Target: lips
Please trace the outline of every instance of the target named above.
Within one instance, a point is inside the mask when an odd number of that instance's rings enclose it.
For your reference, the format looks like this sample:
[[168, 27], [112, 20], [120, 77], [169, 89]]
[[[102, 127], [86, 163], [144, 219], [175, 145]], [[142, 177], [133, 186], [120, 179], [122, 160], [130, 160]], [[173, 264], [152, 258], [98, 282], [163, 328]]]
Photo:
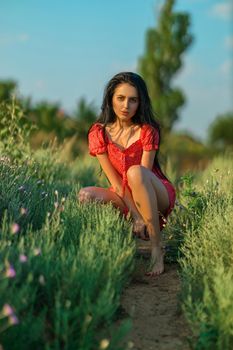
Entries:
[[126, 116], [130, 115], [129, 114], [129, 112], [123, 111], [121, 113]]

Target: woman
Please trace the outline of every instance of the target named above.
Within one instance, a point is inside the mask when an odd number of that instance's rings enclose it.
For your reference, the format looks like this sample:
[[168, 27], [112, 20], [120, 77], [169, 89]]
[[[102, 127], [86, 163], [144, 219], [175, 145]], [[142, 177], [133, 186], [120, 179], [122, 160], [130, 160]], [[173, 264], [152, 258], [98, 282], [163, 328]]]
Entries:
[[164, 270], [164, 255], [160, 235], [160, 231], [163, 227], [168, 215], [174, 207], [175, 199], [175, 191], [173, 186], [161, 171], [158, 161], [158, 152], [160, 140], [160, 130], [159, 125], [154, 119], [150, 100], [145, 82], [139, 75], [131, 72], [125, 72], [115, 75], [106, 86], [102, 106], [102, 112], [96, 123], [90, 128], [88, 136], [90, 155], [96, 156], [111, 185], [111, 188], [88, 187], [81, 189], [79, 193], [79, 200], [83, 202], [91, 200], [96, 200], [104, 203], [111, 202], [125, 214], [130, 213], [134, 223], [133, 232], [143, 239], [149, 238], [151, 242], [151, 270], [146, 275], [153, 276], [161, 274]]

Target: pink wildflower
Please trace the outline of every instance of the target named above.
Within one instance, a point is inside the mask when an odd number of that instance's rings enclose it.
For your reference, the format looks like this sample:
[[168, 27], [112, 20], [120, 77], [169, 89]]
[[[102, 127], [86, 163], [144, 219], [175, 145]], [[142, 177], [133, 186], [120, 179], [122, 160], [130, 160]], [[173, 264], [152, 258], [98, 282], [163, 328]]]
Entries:
[[13, 223], [11, 227], [11, 232], [14, 234], [18, 233], [20, 229], [20, 227], [17, 223]]
[[8, 304], [4, 304], [2, 311], [2, 314], [5, 316], [9, 316], [14, 314], [13, 308]]
[[13, 267], [14, 266], [10, 265], [9, 266], [6, 271], [5, 276], [10, 278], [14, 278], [16, 276], [16, 272]]
[[28, 259], [26, 255], [22, 254], [20, 254], [19, 259], [19, 261], [23, 263], [26, 262], [27, 262]]

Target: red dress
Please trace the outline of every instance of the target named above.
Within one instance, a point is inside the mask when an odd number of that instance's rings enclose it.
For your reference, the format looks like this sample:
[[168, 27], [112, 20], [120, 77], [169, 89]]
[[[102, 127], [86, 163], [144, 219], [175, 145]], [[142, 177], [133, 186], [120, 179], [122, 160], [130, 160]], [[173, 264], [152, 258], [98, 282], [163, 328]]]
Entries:
[[[98, 154], [107, 153], [111, 163], [123, 180], [123, 189], [127, 184], [127, 179], [126, 174], [131, 165], [140, 165], [142, 156], [144, 150], [146, 151], [157, 150], [159, 142], [159, 133], [154, 127], [148, 124], [144, 124], [141, 128], [140, 134], [140, 138], [128, 147], [125, 149], [121, 149], [114, 143], [107, 136], [102, 125], [96, 122], [91, 128], [88, 135], [89, 145], [89, 151], [90, 155], [95, 156]], [[163, 217], [160, 212], [160, 225], [161, 229], [165, 226], [166, 218], [174, 207], [176, 194], [173, 186], [159, 169], [153, 166], [152, 171], [162, 182], [167, 190], [169, 198], [169, 207]], [[126, 208], [125, 213], [128, 212], [128, 208]], [[128, 186], [129, 190], [131, 191], [130, 187]]]

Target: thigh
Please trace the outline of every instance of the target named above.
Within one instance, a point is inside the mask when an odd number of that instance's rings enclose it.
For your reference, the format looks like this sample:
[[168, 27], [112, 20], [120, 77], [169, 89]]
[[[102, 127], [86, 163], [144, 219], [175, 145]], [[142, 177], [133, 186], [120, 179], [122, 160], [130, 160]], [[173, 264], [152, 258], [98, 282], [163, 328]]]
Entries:
[[163, 183], [150, 169], [143, 167], [143, 172], [144, 172], [143, 176], [145, 176], [149, 178], [150, 180], [156, 196], [158, 205], [158, 209], [162, 214], [166, 213], [167, 209], [168, 209], [170, 204], [169, 199], [169, 197], [167, 189]]
[[90, 186], [91, 187], [86, 187], [81, 189], [79, 193], [79, 200], [84, 202], [92, 200], [95, 200], [100, 202], [105, 203], [111, 202], [114, 206], [119, 208], [123, 213], [125, 209], [125, 204], [123, 200], [115, 193], [109, 189], [100, 187]]

